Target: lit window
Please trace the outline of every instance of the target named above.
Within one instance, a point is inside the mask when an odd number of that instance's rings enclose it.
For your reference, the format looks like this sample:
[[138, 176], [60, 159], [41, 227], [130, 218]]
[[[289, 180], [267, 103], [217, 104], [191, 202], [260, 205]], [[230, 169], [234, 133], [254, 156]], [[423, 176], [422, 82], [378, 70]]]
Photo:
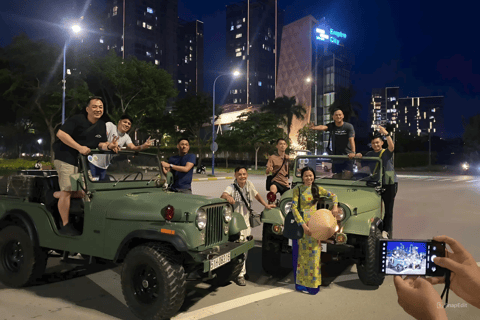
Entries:
[[178, 83], [182, 83], [182, 79], [181, 81], [179, 78]]
[[236, 89], [232, 90], [233, 95], [234, 94], [237, 94], [238, 90], [237, 92], [237, 89]]
[[152, 56], [151, 52], [148, 52], [147, 50], [146, 55], [146, 56], [151, 57]]
[[121, 51], [125, 50], [124, 49], [123, 45], [122, 47], [121, 45]]
[[232, 25], [230, 29], [230, 31], [233, 31], [234, 30], [234, 26]]
[[154, 12], [152, 8], [148, 7], [147, 8], [147, 13], [153, 14]]
[[147, 24], [147, 27], [145, 27], [149, 30], [152, 30], [152, 26]]
[[240, 34], [236, 34], [236, 38], [241, 38], [242, 37], [242, 33], [238, 33]]
[[244, 60], [245, 60], [245, 55], [241, 58]]
[[146, 28], [146, 23], [144, 21], [142, 24], [143, 28]]
[[243, 21], [244, 23], [246, 20], [244, 16]]
[[157, 60], [155, 60], [155, 64], [158, 65], [159, 63], [159, 61]]
[[260, 81], [258, 81], [258, 86], [262, 86], [262, 82]]
[[242, 53], [241, 52], [237, 52], [236, 55], [237, 57], [242, 56]]
[[113, 16], [117, 15], [118, 7], [119, 6], [114, 6], [113, 9]]
[[71, 75], [69, 74], [71, 74], [71, 70], [69, 69], [67, 69], [67, 74]]
[[233, 99], [233, 103], [237, 103], [238, 100], [237, 99]]
[[100, 38], [99, 41], [100, 43], [104, 43], [104, 39], [102, 38]]
[[239, 24], [235, 27], [238, 29], [242, 27], [242, 24]]
[[430, 112], [435, 112], [435, 108], [434, 108], [430, 110], [432, 111]]
[[236, 47], [235, 52], [240, 52], [241, 50], [241, 48], [237, 48]]

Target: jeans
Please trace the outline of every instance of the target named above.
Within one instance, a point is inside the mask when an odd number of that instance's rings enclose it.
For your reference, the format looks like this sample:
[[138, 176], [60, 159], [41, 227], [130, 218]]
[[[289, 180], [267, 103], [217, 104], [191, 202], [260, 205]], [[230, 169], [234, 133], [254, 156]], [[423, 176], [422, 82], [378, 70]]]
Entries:
[[385, 210], [384, 220], [383, 223], [384, 227], [384, 231], [388, 232], [391, 238], [393, 230], [393, 210], [395, 197], [398, 190], [398, 183], [395, 183], [391, 185], [385, 185], [383, 186], [385, 190], [381, 196], [384, 204]]

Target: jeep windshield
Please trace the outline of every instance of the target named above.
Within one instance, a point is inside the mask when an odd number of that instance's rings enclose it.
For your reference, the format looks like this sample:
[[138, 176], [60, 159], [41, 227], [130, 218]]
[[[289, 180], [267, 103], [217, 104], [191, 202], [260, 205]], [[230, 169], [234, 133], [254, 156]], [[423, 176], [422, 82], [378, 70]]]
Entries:
[[164, 175], [161, 169], [161, 165], [156, 155], [144, 153], [136, 153], [129, 151], [121, 151], [117, 154], [110, 152], [93, 151], [87, 157], [88, 176], [90, 181], [98, 183], [108, 183], [121, 184], [127, 182], [142, 182], [150, 184], [155, 185], [156, 180], [164, 179]]
[[331, 180], [364, 181], [379, 181], [379, 176], [381, 165], [381, 161], [377, 158], [366, 157], [359, 159], [350, 159], [346, 156], [317, 156], [314, 155], [310, 156], [300, 156], [295, 159], [295, 178], [301, 178], [301, 170], [307, 166], [313, 169], [316, 175], [316, 180], [330, 179]]

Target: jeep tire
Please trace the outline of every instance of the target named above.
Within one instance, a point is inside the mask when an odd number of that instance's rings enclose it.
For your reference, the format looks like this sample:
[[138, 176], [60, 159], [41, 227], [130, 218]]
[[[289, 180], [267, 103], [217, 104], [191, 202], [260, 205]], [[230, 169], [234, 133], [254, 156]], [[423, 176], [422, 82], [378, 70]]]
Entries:
[[275, 276], [279, 276], [284, 275], [291, 269], [283, 268], [281, 266], [281, 256], [282, 242], [285, 237], [277, 235], [272, 231], [272, 224], [264, 223], [263, 226], [262, 249], [262, 267], [265, 272], [270, 275]]
[[365, 285], [374, 286], [379, 286], [383, 283], [384, 279], [384, 274], [379, 273], [377, 269], [377, 252], [377, 245], [378, 239], [382, 238], [381, 231], [377, 229], [375, 232], [370, 234], [364, 243], [365, 257], [357, 263], [357, 270], [360, 281]]
[[16, 225], [12, 225], [0, 230], [0, 282], [10, 287], [22, 287], [41, 277], [44, 273], [48, 256], [46, 251], [35, 245], [27, 233], [22, 227]]
[[186, 292], [186, 274], [183, 267], [175, 257], [175, 252], [156, 243], [147, 243], [147, 244], [136, 247], [127, 254], [123, 267], [121, 277], [122, 291], [128, 306], [135, 315], [141, 319], [167, 319], [173, 317], [178, 311], [183, 304]]
[[217, 269], [212, 271], [216, 276], [208, 282], [214, 287], [223, 286], [228, 284], [233, 281], [238, 277], [242, 270], [245, 259], [245, 255], [241, 254], [223, 266], [222, 266]]

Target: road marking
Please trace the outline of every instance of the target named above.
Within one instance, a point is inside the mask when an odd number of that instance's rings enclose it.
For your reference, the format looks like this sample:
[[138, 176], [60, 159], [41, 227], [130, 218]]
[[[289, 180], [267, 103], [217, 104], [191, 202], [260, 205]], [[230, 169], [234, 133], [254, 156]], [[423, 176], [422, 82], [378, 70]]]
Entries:
[[480, 182], [480, 179], [477, 179], [473, 180], [468, 180], [464, 182], [472, 183], [475, 182]]
[[281, 295], [286, 293], [290, 293], [294, 291], [292, 288], [282, 287], [279, 288], [271, 289], [260, 292], [228, 301], [204, 308], [190, 312], [180, 314], [170, 319], [175, 320], [195, 320], [204, 318], [212, 316], [229, 310], [247, 305], [251, 303]]
[[218, 180], [233, 179], [233, 177], [210, 177], [206, 178], [197, 178], [191, 180], [193, 181], [211, 181]]
[[126, 305], [126, 302], [123, 295], [121, 287], [121, 278], [119, 274], [111, 270], [107, 270], [89, 275], [86, 277], [88, 278], [118, 300], [123, 304]]

